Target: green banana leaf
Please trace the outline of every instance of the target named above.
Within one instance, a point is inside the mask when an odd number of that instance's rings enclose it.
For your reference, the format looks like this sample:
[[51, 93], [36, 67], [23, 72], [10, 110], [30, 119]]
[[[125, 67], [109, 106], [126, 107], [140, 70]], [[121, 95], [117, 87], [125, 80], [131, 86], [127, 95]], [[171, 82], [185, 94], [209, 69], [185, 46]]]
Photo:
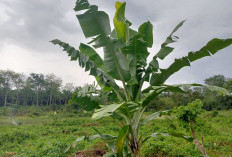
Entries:
[[142, 121], [141, 122], [141, 126], [146, 124], [153, 120], [154, 119], [158, 118], [163, 114], [168, 112], [168, 110], [164, 111], [160, 111], [153, 113], [148, 116]]
[[119, 104], [114, 104], [103, 106], [104, 105], [99, 106], [101, 107], [100, 109], [96, 109], [94, 114], [92, 115], [92, 119], [101, 119], [99, 118], [105, 117], [111, 115], [112, 115], [112, 113], [124, 104], [126, 103], [124, 102], [123, 102]]
[[129, 35], [129, 25], [126, 21], [125, 16], [125, 11], [126, 3], [124, 2], [116, 2], [115, 4], [116, 10], [115, 15], [113, 20], [116, 33], [118, 39], [123, 41], [124, 43], [128, 41]]
[[[95, 63], [95, 58], [91, 57], [86, 56], [87, 52], [86, 51], [84, 55], [81, 51], [77, 50], [73, 47], [68, 44], [57, 39], [56, 39], [49, 42], [53, 43], [55, 45], [60, 45], [63, 49], [63, 51], [66, 51], [71, 58], [72, 61], [74, 61], [78, 60], [81, 67], [85, 67], [85, 71], [90, 71], [90, 75], [94, 76], [100, 85], [100, 86], [107, 87], [111, 87], [115, 90], [114, 91], [120, 99], [122, 102], [122, 98], [119, 92], [119, 87], [115, 82], [113, 78], [112, 78], [103, 71], [96, 66]], [[100, 58], [99, 57], [97, 63], [100, 67], [101, 63]], [[90, 54], [94, 54], [93, 52], [87, 54], [90, 56]], [[87, 50], [81, 46], [82, 49]]]
[[177, 39], [178, 39], [180, 38], [174, 35], [173, 34], [182, 26], [185, 21], [186, 20], [182, 21], [174, 28], [174, 29], [171, 34], [167, 37], [165, 42], [161, 45], [161, 49], [159, 51], [153, 58], [150, 62], [149, 65], [146, 70], [144, 78], [145, 76], [147, 79], [145, 81], [149, 82], [149, 76], [152, 72], [153, 74], [153, 78], [154, 76], [155, 78], [154, 73], [158, 71], [159, 67], [159, 62], [158, 64], [157, 58], [161, 59], [162, 60], [174, 50], [174, 48], [169, 46], [168, 45], [177, 41]]
[[144, 90], [143, 89], [144, 96], [141, 100], [140, 103], [144, 106], [146, 106], [156, 97], [163, 92], [170, 91], [170, 92], [174, 92], [187, 93], [180, 88], [182, 87], [191, 87], [196, 86], [201, 87], [205, 87], [210, 90], [213, 91], [214, 91], [221, 95], [230, 95], [229, 91], [224, 88], [220, 87], [207, 85], [197, 84], [181, 84], [177, 85], [171, 85], [155, 86], [151, 86]]
[[88, 9], [90, 7], [90, 3], [89, 5], [88, 0], [77, 0], [76, 3], [74, 10], [76, 11], [80, 11], [86, 9]]
[[149, 138], [153, 137], [157, 138], [159, 134], [160, 135], [165, 137], [170, 136], [181, 138], [184, 139], [189, 142], [192, 142], [194, 139], [193, 138], [189, 136], [185, 136], [184, 134], [180, 133], [152, 133], [151, 135], [145, 138], [142, 142], [142, 144], [146, 142]]
[[174, 48], [169, 46], [168, 45], [177, 41], [178, 38], [179, 40], [179, 37], [173, 35], [183, 24], [185, 21], [186, 20], [182, 21], [174, 28], [174, 29], [171, 34], [167, 37], [165, 42], [161, 45], [161, 49], [159, 51], [155, 56], [163, 60], [164, 58], [174, 50]]
[[94, 114], [92, 116], [93, 119], [99, 119], [103, 117], [110, 116], [117, 116], [117, 117], [121, 115], [114, 115], [115, 111], [118, 110], [119, 110], [119, 112], [124, 114], [126, 116], [130, 116], [127, 114], [132, 114], [137, 111], [137, 108], [140, 107], [142, 107], [137, 104], [137, 103], [130, 101], [132, 102], [122, 102], [118, 104], [104, 105], [105, 106], [101, 105], [100, 104], [100, 108], [95, 110]]
[[229, 96], [231, 95], [229, 91], [226, 89], [221, 87], [208, 85], [195, 84], [197, 83], [193, 84], [182, 84], [176, 85], [174, 86], [183, 87], [191, 87], [195, 86], [200, 87], [204, 87], [210, 90], [210, 91], [214, 91], [221, 95], [226, 96], [226, 95]]
[[89, 57], [90, 60], [94, 61], [94, 64], [100, 69], [104, 71], [105, 71], [105, 69], [104, 64], [102, 59], [95, 50], [91, 47], [85, 44], [81, 43], [79, 47], [79, 51], [80, 50], [82, 54], [87, 55], [85, 56]]
[[83, 136], [79, 137], [70, 145], [64, 150], [64, 153], [68, 152], [68, 150], [72, 147], [74, 147], [75, 148], [78, 142], [83, 141], [81, 140], [89, 141], [96, 140], [94, 139], [101, 138], [99, 139], [106, 141], [107, 139], [107, 141], [116, 139], [116, 136], [111, 135], [107, 134], [100, 134], [102, 135], [96, 134], [98, 135]]
[[81, 26], [83, 32], [86, 38], [91, 37], [95, 37], [94, 42], [96, 43], [95, 48], [98, 47], [103, 47], [104, 51], [104, 63], [106, 70], [106, 72], [112, 76], [114, 78], [123, 82], [129, 81], [130, 79], [130, 73], [128, 61], [125, 55], [122, 54], [119, 48], [122, 46], [119, 41], [110, 39], [109, 35], [111, 34], [111, 29], [108, 15], [104, 12], [102, 11], [98, 11], [98, 8], [94, 6], [90, 5], [88, 9], [85, 13], [77, 15], [77, 17]]
[[149, 105], [150, 102], [160, 94], [163, 92], [168, 91], [172, 92], [176, 92], [185, 93], [179, 86], [173, 86], [165, 85], [161, 86], [152, 86], [142, 92], [149, 92], [151, 90], [153, 91], [149, 93], [144, 93], [144, 97], [140, 100], [140, 105], [141, 103], [144, 107], [145, 106]]
[[189, 52], [188, 55], [179, 59], [175, 59], [174, 63], [172, 63], [167, 69], [163, 69], [162, 68], [161, 73], [153, 73], [150, 82], [151, 85], [158, 85], [162, 84], [173, 74], [181, 69], [186, 66], [190, 66], [190, 62], [196, 61], [197, 60], [206, 56], [214, 55], [215, 54], [220, 50], [232, 44], [232, 39], [219, 39], [215, 38], [210, 41], [203, 47], [198, 51], [194, 52]]
[[123, 152], [124, 142], [129, 131], [129, 125], [126, 125], [122, 127], [118, 134], [116, 143], [116, 147], [117, 153], [119, 157], [123, 157]]

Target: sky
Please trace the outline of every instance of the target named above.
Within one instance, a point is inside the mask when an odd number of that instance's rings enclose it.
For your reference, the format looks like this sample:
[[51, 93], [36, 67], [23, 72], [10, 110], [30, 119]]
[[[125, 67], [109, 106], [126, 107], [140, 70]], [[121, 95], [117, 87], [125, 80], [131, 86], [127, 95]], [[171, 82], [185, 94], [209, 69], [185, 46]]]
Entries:
[[[72, 82], [79, 86], [93, 82], [94, 78], [78, 66], [78, 62], [70, 62], [70, 58], [63, 52], [61, 48], [48, 42], [53, 39], [59, 39], [66, 42], [77, 48], [80, 42], [86, 43], [90, 40], [85, 39], [73, 9], [75, 4], [75, 0], [0, 0], [0, 70], [10, 69], [27, 75], [32, 72], [46, 74], [53, 73], [62, 79], [64, 83]], [[142, 0], [127, 0], [126, 17], [133, 23], [132, 28], [137, 28], [144, 22], [149, 21], [153, 24], [154, 28], [153, 32], [154, 42], [153, 48], [149, 49], [151, 55], [148, 59], [150, 60], [154, 54], [158, 52], [160, 46], [178, 23], [183, 20], [187, 20], [176, 34], [180, 39], [172, 45], [175, 49], [166, 59], [160, 62], [160, 67], [167, 68], [175, 59], [186, 55], [191, 51], [197, 51], [213, 38], [222, 38], [220, 39], [232, 38], [232, 0]], [[232, 45], [212, 56], [202, 59], [191, 64], [191, 67], [185, 67], [167, 80], [166, 84], [193, 83], [202, 83], [205, 78], [218, 74], [222, 74], [228, 77], [232, 77]], [[115, 9], [114, 4], [115, 0], [90, 0], [90, 4], [97, 4], [100, 10], [104, 10], [108, 13], [111, 20], [113, 19]]]

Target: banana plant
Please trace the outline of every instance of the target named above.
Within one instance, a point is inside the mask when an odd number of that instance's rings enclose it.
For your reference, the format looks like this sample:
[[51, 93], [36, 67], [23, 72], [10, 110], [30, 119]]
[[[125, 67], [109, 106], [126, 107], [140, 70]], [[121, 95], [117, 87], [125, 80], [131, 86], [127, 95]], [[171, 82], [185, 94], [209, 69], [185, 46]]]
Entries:
[[[190, 63], [207, 56], [213, 55], [222, 49], [232, 44], [232, 38], [228, 39], [220, 39], [216, 38], [211, 40], [204, 46], [197, 51], [193, 52], [189, 52], [187, 56], [177, 59], [166, 69], [161, 68], [158, 61], [164, 59], [175, 49], [169, 45], [175, 42], [179, 39], [175, 34], [178, 29], [183, 25], [185, 21], [181, 21], [174, 29], [166, 39], [157, 53], [153, 57], [151, 61], [148, 61], [148, 56], [155, 54], [148, 51], [153, 46], [153, 25], [148, 21], [144, 23], [136, 30], [131, 28], [132, 23], [125, 17], [126, 2], [115, 2], [116, 11], [113, 20], [114, 28], [111, 28], [108, 14], [103, 11], [98, 10], [98, 6], [92, 5], [86, 0], [77, 0], [74, 10], [78, 13], [76, 16], [79, 22], [85, 37], [89, 39], [89, 43], [80, 43], [79, 48], [75, 48], [67, 43], [57, 39], [51, 41], [53, 44], [61, 46], [66, 53], [70, 56], [72, 61], [78, 61], [80, 66], [90, 73], [94, 77], [102, 90], [114, 92], [118, 98], [114, 104], [108, 105], [101, 104], [94, 102], [91, 103], [92, 98], [87, 101], [78, 101], [83, 108], [89, 110], [94, 110], [93, 119], [97, 119], [108, 116], [119, 119], [121, 123], [121, 129], [116, 137], [108, 135], [102, 135], [97, 131], [99, 135], [92, 137], [79, 137], [76, 142], [82, 140], [100, 138], [107, 141], [111, 152], [107, 153], [107, 156], [126, 156], [139, 157], [141, 148], [144, 142], [149, 138], [159, 135], [166, 136], [170, 135], [166, 133], [152, 133], [147, 137], [142, 137], [139, 132], [141, 127], [168, 111], [156, 112], [144, 118], [143, 114], [146, 108], [150, 103], [154, 99], [160, 94], [164, 92], [180, 92], [184, 93], [182, 86], [204, 86], [200, 84], [170, 85], [166, 85], [165, 82], [168, 78], [181, 69], [186, 66], [190, 66]], [[219, 94], [226, 95], [230, 94], [226, 89], [213, 86], [205, 86], [212, 90], [217, 91]], [[96, 52], [99, 48], [103, 49], [104, 54], [103, 58]], [[173, 133], [171, 135], [181, 137], [190, 140], [192, 139], [179, 134]], [[82, 92], [80, 100], [89, 95]], [[150, 84], [147, 88], [143, 87], [146, 81]], [[106, 139], [105, 137], [111, 137]]]

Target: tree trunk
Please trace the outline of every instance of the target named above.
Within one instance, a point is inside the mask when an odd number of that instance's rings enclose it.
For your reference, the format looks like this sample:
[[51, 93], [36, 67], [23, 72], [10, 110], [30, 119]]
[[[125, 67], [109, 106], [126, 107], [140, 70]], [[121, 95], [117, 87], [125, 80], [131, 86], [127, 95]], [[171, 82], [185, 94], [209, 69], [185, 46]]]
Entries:
[[52, 104], [52, 92], [50, 95], [50, 107]]
[[23, 105], [27, 106], [26, 105], [26, 97], [24, 97], [23, 100]]
[[7, 102], [8, 91], [5, 93], [4, 104], [5, 107]]
[[16, 105], [18, 105], [18, 93], [17, 91], [16, 98]]
[[199, 142], [196, 137], [195, 131], [193, 127], [194, 127], [194, 121], [192, 120], [191, 119], [190, 124], [192, 133], [192, 137], [195, 139], [193, 141], [196, 146], [200, 151], [204, 157], [209, 157], [209, 156], [204, 148], [203, 137], [203, 133], [201, 136], [201, 145]]
[[68, 104], [68, 97], [65, 97], [65, 104]]
[[38, 109], [39, 104], [38, 95], [39, 92], [37, 90], [36, 101], [36, 106]]
[[28, 99], [28, 95], [26, 94], [25, 106], [27, 106]]
[[32, 97], [32, 105], [34, 105], [34, 94]]
[[46, 105], [48, 106], [49, 102], [49, 97], [47, 97]]

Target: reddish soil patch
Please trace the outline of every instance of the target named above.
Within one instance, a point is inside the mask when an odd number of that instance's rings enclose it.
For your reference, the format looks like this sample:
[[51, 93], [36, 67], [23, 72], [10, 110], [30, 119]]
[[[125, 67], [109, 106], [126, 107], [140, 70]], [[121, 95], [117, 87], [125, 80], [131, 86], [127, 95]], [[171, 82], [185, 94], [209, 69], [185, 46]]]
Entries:
[[94, 150], [90, 150], [80, 151], [76, 152], [76, 153], [75, 157], [102, 157], [105, 153], [106, 155], [106, 151], [102, 149], [96, 149]]
[[6, 157], [11, 157], [17, 154], [16, 153], [16, 152], [8, 152], [6, 155]]

